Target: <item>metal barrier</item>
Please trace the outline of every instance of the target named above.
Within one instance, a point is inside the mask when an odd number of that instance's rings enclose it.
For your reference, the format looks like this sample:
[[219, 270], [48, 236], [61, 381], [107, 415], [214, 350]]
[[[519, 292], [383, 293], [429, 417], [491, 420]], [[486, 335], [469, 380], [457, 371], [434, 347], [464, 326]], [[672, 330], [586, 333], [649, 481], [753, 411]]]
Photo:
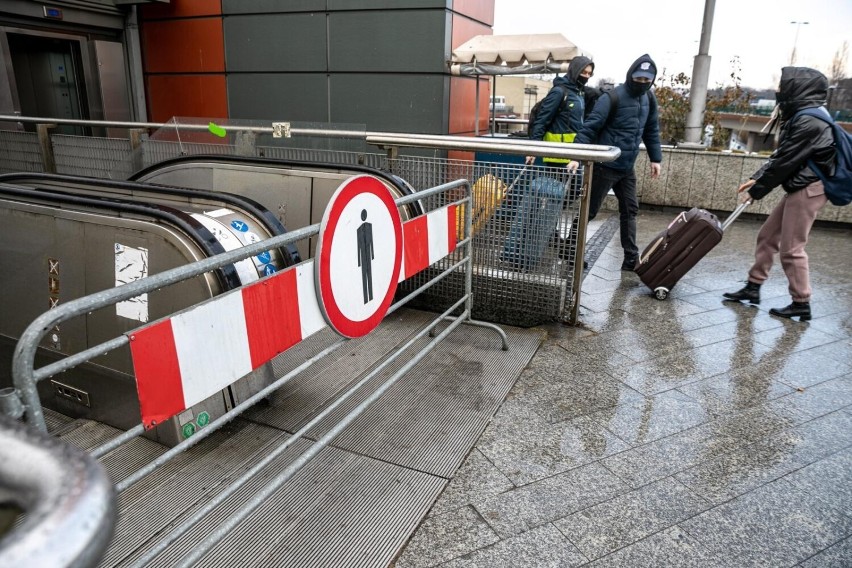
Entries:
[[22, 423], [11, 420], [0, 413], [0, 516], [12, 507], [24, 517], [7, 531], [0, 518], [0, 567], [26, 566], [77, 567], [85, 568], [95, 566], [106, 549], [112, 535], [116, 516], [114, 492], [110, 481], [100, 464], [90, 456], [58, 440], [34, 431]]
[[[507, 336], [498, 326], [471, 319], [472, 296], [471, 245], [472, 213], [470, 184], [464, 180], [458, 180], [395, 200], [398, 208], [417, 201], [426, 204], [427, 216], [433, 215], [444, 222], [444, 230], [456, 230], [456, 220], [464, 218], [464, 229], [455, 245], [457, 251], [464, 251], [431, 280], [389, 306], [388, 313], [395, 311], [440, 281], [455, 273], [461, 273], [465, 282], [463, 294], [411, 339], [383, 360], [357, 384], [342, 395], [284, 443], [276, 448], [185, 522], [176, 527], [132, 565], [141, 567], [154, 558], [227, 498], [258, 475], [270, 463], [303, 437], [309, 429], [334, 411], [357, 391], [398, 359], [419, 340], [428, 335], [435, 337], [294, 462], [275, 476], [266, 486], [210, 534], [180, 565], [190, 566], [326, 446], [410, 369], [420, 361], [457, 327], [464, 323], [491, 328], [501, 335], [503, 350], [508, 349]], [[16, 347], [13, 359], [14, 392], [3, 392], [0, 410], [17, 418], [22, 417], [33, 427], [43, 433], [47, 430], [37, 391], [38, 382], [117, 349], [128, 347], [138, 330], [116, 337], [38, 369], [34, 367], [36, 354], [43, 338], [56, 326], [71, 319], [140, 295], [192, 278], [274, 248], [278, 248], [318, 234], [320, 225], [313, 225], [273, 238], [62, 304], [38, 317], [23, 333]], [[328, 346], [197, 432], [117, 484], [115, 489], [121, 493], [170, 460], [200, 442], [303, 371], [346, 343], [342, 337]], [[174, 316], [179, 317], [198, 309], [207, 309], [252, 286], [260, 286], [296, 270], [311, 271], [313, 261], [308, 261], [265, 279], [194, 306]], [[101, 457], [142, 434], [145, 428], [140, 424], [91, 451], [93, 457]], [[82, 545], [62, 539], [41, 542], [39, 534], [31, 534], [38, 547], [50, 547], [63, 554]], [[109, 537], [107, 531], [85, 536], [91, 543], [84, 549], [93, 557], [100, 553]], [[111, 509], [102, 506], [98, 527], [110, 521]], [[62, 491], [65, 481], [60, 477], [51, 481], [53, 491]], [[456, 217], [456, 207], [463, 208], [463, 217]], [[28, 457], [35, 451], [23, 448], [21, 452]], [[57, 562], [54, 566], [68, 566], [76, 564]], [[441, 208], [430, 207], [429, 203], [441, 203]], [[62, 512], [62, 522], [72, 522]], [[443, 323], [447, 324], [439, 333], [436, 328]], [[0, 565], [7, 559], [0, 554]]]
[[[586, 203], [594, 163], [612, 161], [621, 153], [616, 147], [538, 142], [525, 139], [404, 134], [371, 132], [350, 128], [297, 127], [288, 123], [272, 123], [271, 127], [226, 120], [221, 128], [227, 137], [223, 139], [208, 133], [209, 122], [196, 119], [174, 119], [168, 124], [44, 119], [0, 114], [0, 120], [38, 126], [38, 143], [30, 148], [41, 148], [44, 170], [103, 177], [126, 178], [128, 170], [139, 169], [166, 159], [191, 154], [247, 155], [343, 164], [363, 164], [398, 174], [419, 190], [461, 178], [475, 183], [485, 176], [493, 176], [509, 187], [519, 171], [519, 155], [581, 160], [585, 174], [568, 181], [561, 169], [533, 165], [507, 195], [507, 199], [482, 230], [475, 230], [474, 281], [476, 317], [506, 324], [528, 326], [554, 320], [576, 323], [583, 267], [576, 260], [583, 257], [587, 222]], [[556, 229], [541, 223], [541, 216], [535, 217], [531, 239], [541, 241], [547, 231], [555, 236], [533, 265], [516, 270], [502, 261], [498, 251], [500, 240], [509, 237], [511, 220], [517, 216], [521, 195], [532, 193], [535, 178], [550, 178], [563, 181], [566, 200], [560, 207], [561, 240]], [[130, 139], [114, 140], [49, 134], [51, 124], [82, 125], [97, 129], [128, 128]], [[450, 151], [479, 152], [508, 157], [506, 163], [447, 158]], [[458, 281], [434, 291], [428, 305], [447, 305], [459, 285]], [[474, 211], [486, 209], [491, 195], [487, 191], [474, 193]], [[400, 148], [430, 151], [430, 156], [401, 156]], [[4, 139], [0, 135], [0, 171], [4, 170]], [[368, 152], [369, 147], [386, 149], [386, 154]], [[27, 160], [10, 160], [12, 168]], [[315, 142], [327, 139], [328, 145]], [[142, 134], [156, 128], [152, 135]], [[224, 192], [230, 189], [210, 187]]]

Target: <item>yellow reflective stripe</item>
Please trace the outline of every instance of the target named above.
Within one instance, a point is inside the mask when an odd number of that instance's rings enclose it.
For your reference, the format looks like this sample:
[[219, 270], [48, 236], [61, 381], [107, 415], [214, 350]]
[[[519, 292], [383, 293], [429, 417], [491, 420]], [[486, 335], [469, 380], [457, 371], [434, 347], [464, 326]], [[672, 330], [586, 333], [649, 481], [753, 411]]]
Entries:
[[[572, 143], [576, 137], [576, 133], [556, 133], [546, 132], [544, 135], [543, 141], [551, 142]], [[562, 158], [554, 158], [544, 157], [542, 161], [549, 163], [567, 163], [571, 160]]]
[[551, 142], [572, 143], [576, 137], [576, 133], [556, 133], [546, 132], [543, 137], [543, 141]]

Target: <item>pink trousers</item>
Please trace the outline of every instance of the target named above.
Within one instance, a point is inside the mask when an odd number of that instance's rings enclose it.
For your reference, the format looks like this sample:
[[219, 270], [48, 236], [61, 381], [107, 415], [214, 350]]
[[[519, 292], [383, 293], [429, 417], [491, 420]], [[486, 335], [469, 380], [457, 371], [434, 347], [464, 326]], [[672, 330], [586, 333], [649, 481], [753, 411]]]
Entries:
[[805, 249], [810, 231], [818, 213], [827, 202], [822, 182], [818, 181], [803, 189], [784, 196], [768, 217], [758, 233], [754, 264], [749, 271], [749, 281], [760, 285], [767, 279], [776, 253], [780, 253], [781, 264], [788, 281], [790, 294], [794, 302], [809, 302], [811, 295], [808, 260]]

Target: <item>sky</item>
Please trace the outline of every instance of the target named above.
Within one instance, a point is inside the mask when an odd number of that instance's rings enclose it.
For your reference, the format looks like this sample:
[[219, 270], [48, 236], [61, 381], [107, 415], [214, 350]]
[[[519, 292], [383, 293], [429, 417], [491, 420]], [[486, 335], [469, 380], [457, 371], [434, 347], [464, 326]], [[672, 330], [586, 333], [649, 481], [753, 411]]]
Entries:
[[[590, 84], [604, 77], [623, 82], [628, 68], [637, 57], [648, 52], [658, 65], [658, 77], [664, 70], [667, 75], [683, 72], [691, 76], [694, 57], [698, 54], [706, 0], [495, 0], [494, 35], [560, 33], [592, 56], [595, 63], [595, 77]], [[815, 67], [827, 74], [833, 59], [845, 40], [849, 44], [845, 77], [852, 77], [852, 0], [716, 0], [708, 53], [711, 57], [709, 88], [733, 85], [731, 74], [735, 68], [731, 62], [738, 55], [740, 85], [757, 89], [776, 88], [782, 67], [790, 64], [794, 43], [796, 50], [796, 65]], [[809, 22], [803, 25], [790, 22]]]

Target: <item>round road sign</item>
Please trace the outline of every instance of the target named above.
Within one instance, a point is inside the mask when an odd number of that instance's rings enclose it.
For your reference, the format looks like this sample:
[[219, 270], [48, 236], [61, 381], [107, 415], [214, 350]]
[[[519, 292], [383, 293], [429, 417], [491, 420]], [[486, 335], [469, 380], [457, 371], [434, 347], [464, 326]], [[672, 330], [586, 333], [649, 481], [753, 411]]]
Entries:
[[396, 290], [402, 259], [402, 224], [393, 197], [387, 187], [374, 176], [360, 175], [349, 179], [340, 186], [332, 197], [324, 213], [320, 228], [315, 264], [319, 305], [326, 320], [333, 329], [345, 337], [359, 337], [367, 334], [380, 323], [392, 302]]

